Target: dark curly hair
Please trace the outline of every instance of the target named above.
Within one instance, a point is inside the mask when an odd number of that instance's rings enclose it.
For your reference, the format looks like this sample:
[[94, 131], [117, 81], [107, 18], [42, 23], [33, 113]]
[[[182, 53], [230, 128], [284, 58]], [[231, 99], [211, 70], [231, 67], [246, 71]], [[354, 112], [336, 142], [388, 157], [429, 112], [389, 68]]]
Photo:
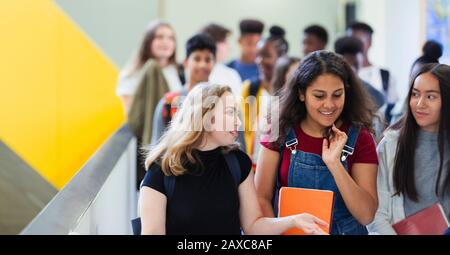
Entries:
[[278, 56], [281, 56], [286, 55], [289, 49], [289, 45], [285, 38], [285, 31], [282, 27], [275, 25], [270, 28], [269, 33], [270, 31], [270, 35], [267, 39], [267, 41], [271, 41], [274, 45], [277, 52]]
[[186, 60], [194, 51], [203, 50], [208, 50], [212, 53], [215, 58], [216, 56], [216, 46], [213, 38], [207, 34], [201, 33], [195, 35], [188, 39], [185, 45], [186, 51]]
[[329, 43], [328, 42], [328, 34], [325, 28], [319, 25], [311, 25], [304, 29], [304, 34], [314, 35], [315, 36], [321, 41], [325, 44]]
[[[344, 108], [340, 117], [343, 121], [362, 126], [373, 132], [372, 121], [375, 112], [374, 104], [366, 91], [352, 69], [341, 56], [332, 52], [324, 51], [316, 51], [306, 56], [300, 64], [299, 68], [295, 72], [291, 80], [284, 86], [280, 92], [280, 110], [279, 129], [280, 135], [277, 140], [278, 145], [283, 144], [289, 129], [298, 124], [307, 117], [307, 110], [304, 102], [300, 101], [299, 95], [306, 92], [307, 87], [311, 85], [320, 75], [327, 74], [331, 74], [340, 78], [344, 82], [345, 98]], [[274, 126], [271, 130], [278, 130]]]

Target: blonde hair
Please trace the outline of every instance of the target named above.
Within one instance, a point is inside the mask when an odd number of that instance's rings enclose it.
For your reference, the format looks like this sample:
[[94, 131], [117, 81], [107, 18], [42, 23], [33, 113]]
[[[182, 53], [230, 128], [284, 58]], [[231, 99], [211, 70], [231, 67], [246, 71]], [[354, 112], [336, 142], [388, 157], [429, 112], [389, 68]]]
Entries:
[[[147, 170], [153, 162], [159, 163], [165, 176], [177, 176], [182, 175], [188, 170], [184, 167], [188, 164], [202, 164], [192, 152], [202, 143], [206, 131], [203, 123], [206, 115], [211, 114], [221, 97], [227, 92], [231, 93], [230, 87], [226, 86], [203, 83], [195, 86], [188, 94], [169, 125], [168, 129], [163, 135], [155, 146], [149, 150], [145, 164]], [[222, 148], [226, 151], [238, 148], [236, 143]]]

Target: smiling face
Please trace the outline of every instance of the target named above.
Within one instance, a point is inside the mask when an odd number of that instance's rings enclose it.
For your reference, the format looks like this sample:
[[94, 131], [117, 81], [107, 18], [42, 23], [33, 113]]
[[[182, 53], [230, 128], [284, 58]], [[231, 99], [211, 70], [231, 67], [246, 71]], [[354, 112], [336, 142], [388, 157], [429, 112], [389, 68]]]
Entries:
[[272, 78], [276, 62], [279, 56], [278, 55], [274, 45], [271, 41], [265, 41], [265, 42], [258, 45], [258, 49], [257, 54], [256, 63], [260, 72], [260, 75], [263, 80], [268, 81], [270, 82]]
[[317, 128], [321, 130], [330, 126], [338, 120], [343, 110], [345, 102], [345, 96], [344, 83], [338, 76], [330, 74], [322, 74], [315, 79], [306, 89], [305, 93], [300, 93], [300, 100], [305, 103], [307, 111], [306, 121], [308, 122], [309, 126]]
[[166, 26], [162, 26], [158, 28], [157, 27], [154, 38], [150, 45], [152, 54], [153, 54], [156, 59], [163, 59], [167, 60], [174, 54], [175, 48], [175, 35], [173, 31], [170, 27]]
[[198, 50], [191, 53], [184, 63], [186, 73], [189, 78], [189, 83], [193, 85], [198, 84], [196, 83], [204, 82], [208, 81], [208, 78], [212, 70], [215, 63], [215, 59], [213, 53], [209, 50], [206, 49], [202, 50]]
[[410, 109], [419, 127], [423, 130], [430, 132], [437, 132], [439, 127], [440, 121], [441, 106], [442, 104], [441, 99], [441, 95], [440, 91], [439, 82], [434, 75], [428, 72], [420, 75], [415, 79], [410, 98], [409, 103]]
[[240, 37], [238, 42], [241, 49], [241, 60], [244, 60], [247, 64], [256, 62], [255, 61], [257, 49], [257, 44], [260, 40], [262, 35], [254, 33], [256, 34], [246, 34]]
[[225, 92], [220, 98], [214, 108], [211, 116], [214, 118], [211, 120], [212, 126], [212, 131], [207, 131], [206, 135], [208, 143], [213, 144], [219, 146], [225, 146], [232, 145], [236, 140], [238, 136], [238, 127], [242, 124], [238, 116], [238, 106], [236, 101], [233, 95], [229, 92]]

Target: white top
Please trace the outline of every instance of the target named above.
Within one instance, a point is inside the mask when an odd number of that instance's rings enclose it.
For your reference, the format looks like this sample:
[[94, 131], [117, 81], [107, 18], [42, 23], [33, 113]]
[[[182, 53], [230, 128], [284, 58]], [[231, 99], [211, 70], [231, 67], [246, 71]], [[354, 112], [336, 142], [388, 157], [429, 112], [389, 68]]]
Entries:
[[382, 78], [381, 74], [380, 67], [372, 65], [373, 66], [363, 67], [359, 69], [358, 73], [359, 77], [371, 85], [376, 89], [384, 94], [388, 103], [395, 103], [398, 99], [398, 94], [395, 81], [393, 76], [391, 72], [390, 71], [389, 78], [389, 84], [387, 93], [384, 91], [383, 86]]
[[142, 80], [144, 74], [144, 70], [146, 70], [146, 65], [143, 66], [143, 67], [131, 75], [127, 75], [127, 72], [124, 70], [121, 71], [119, 75], [118, 85], [116, 89], [116, 94], [119, 96], [134, 96], [135, 92], [136, 91], [140, 81]]
[[[134, 96], [135, 93], [139, 84], [142, 79], [149, 61], [142, 67], [142, 68], [131, 75], [127, 76], [126, 75], [125, 71], [122, 70], [119, 75], [118, 85], [115, 93], [119, 96]], [[170, 91], [178, 91], [183, 87], [179, 78], [177, 69], [175, 65], [168, 65], [161, 70], [168, 84]]]
[[230, 68], [222, 63], [216, 63], [209, 77], [209, 82], [213, 84], [225, 85], [229, 86], [232, 90], [232, 91], [235, 96], [241, 96], [241, 92], [242, 82], [241, 78], [236, 70]]
[[171, 91], [178, 91], [182, 89], [182, 85], [179, 76], [178, 71], [175, 65], [171, 64], [162, 69], [163, 74], [168, 84], [170, 92]]

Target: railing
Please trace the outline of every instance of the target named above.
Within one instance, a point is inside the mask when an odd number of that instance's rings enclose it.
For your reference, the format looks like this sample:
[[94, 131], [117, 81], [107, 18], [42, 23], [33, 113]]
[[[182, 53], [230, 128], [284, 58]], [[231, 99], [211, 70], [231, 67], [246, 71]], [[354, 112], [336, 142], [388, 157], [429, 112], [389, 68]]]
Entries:
[[25, 235], [35, 235], [46, 234], [55, 235], [78, 234], [131, 234], [130, 219], [136, 217], [137, 202], [136, 181], [136, 140], [126, 124], [124, 125], [101, 147], [71, 180], [48, 204], [21, 233]]

